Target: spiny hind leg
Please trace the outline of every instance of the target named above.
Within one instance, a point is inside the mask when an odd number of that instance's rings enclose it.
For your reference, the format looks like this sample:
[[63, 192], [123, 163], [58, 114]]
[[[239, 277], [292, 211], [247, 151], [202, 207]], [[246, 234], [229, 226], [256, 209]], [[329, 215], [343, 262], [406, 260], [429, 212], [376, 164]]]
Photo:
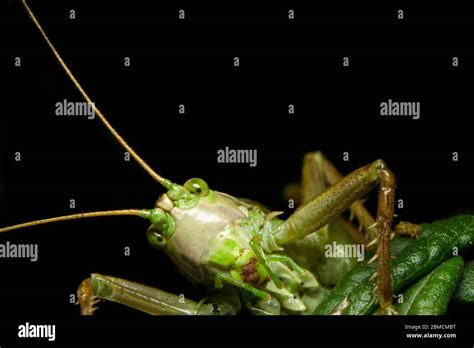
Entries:
[[[327, 185], [333, 185], [342, 179], [343, 175], [338, 170], [331, 161], [326, 158], [321, 151], [306, 154], [304, 166], [308, 169], [303, 168], [303, 178], [302, 185], [303, 193], [307, 190], [307, 201], [322, 192], [311, 195], [314, 191], [314, 185], [310, 185], [310, 181], [322, 176], [313, 174], [316, 170], [320, 170]], [[364, 205], [362, 201], [358, 199], [350, 208], [351, 214], [357, 218], [361, 226], [367, 233], [370, 240], [376, 239], [377, 234], [376, 221]], [[405, 236], [418, 239], [420, 231], [420, 226], [403, 220], [396, 225], [392, 237], [396, 235]], [[305, 178], [308, 183], [309, 184], [305, 184]], [[350, 226], [346, 226], [350, 230]], [[306, 175], [304, 171], [308, 172]]]
[[[343, 176], [330, 160], [327, 159], [321, 151], [307, 153], [304, 158], [302, 180], [302, 185], [303, 203], [308, 201], [321, 193], [330, 186], [342, 180]], [[357, 200], [350, 207], [351, 216], [355, 216], [359, 222], [359, 229], [356, 229], [351, 222], [344, 219], [344, 225], [353, 238], [357, 241], [361, 241], [363, 237], [359, 231], [362, 229], [368, 234], [368, 239], [372, 240], [376, 237], [375, 220], [371, 214], [366, 208], [361, 200]], [[315, 180], [322, 180], [322, 184], [315, 184]]]
[[275, 241], [280, 245], [286, 245], [301, 239], [329, 223], [356, 202], [361, 199], [378, 184], [379, 188], [378, 208], [375, 226], [377, 233], [377, 256], [378, 260], [377, 273], [377, 289], [380, 307], [385, 314], [391, 312], [392, 294], [390, 267], [390, 249], [391, 227], [393, 218], [395, 194], [395, 180], [393, 174], [382, 160], [378, 160], [373, 163], [356, 170], [338, 181], [323, 192], [305, 203], [288, 218], [283, 224], [279, 225], [274, 233]]
[[198, 302], [155, 288], [138, 283], [119, 278], [97, 274], [92, 274], [91, 277], [83, 281], [79, 287], [78, 292], [78, 303], [80, 306], [81, 315], [92, 315], [97, 308], [96, 306], [100, 300], [105, 300], [121, 304], [152, 315], [236, 315], [240, 309], [240, 303], [239, 298], [230, 294], [218, 295], [205, 298]]
[[[327, 159], [321, 151], [316, 151], [305, 154], [303, 164], [301, 184], [292, 183], [285, 187], [284, 194], [285, 198], [293, 199], [299, 204], [306, 202], [323, 192], [325, 189], [341, 180], [343, 176], [334, 165], [331, 161]], [[361, 243], [364, 241], [365, 237], [359, 232], [361, 228], [366, 231], [368, 239], [373, 242], [370, 246], [376, 243], [377, 230], [376, 229], [376, 222], [374, 218], [364, 205], [362, 201], [358, 200], [350, 206], [351, 215], [356, 217], [360, 224], [358, 229], [349, 221], [341, 217], [340, 222], [356, 242]], [[420, 230], [420, 226], [409, 222], [402, 221], [395, 226], [394, 233], [392, 231], [392, 238], [397, 235], [419, 238]]]
[[[286, 186], [283, 193], [285, 199], [291, 199], [298, 205], [303, 204], [307, 202], [323, 192], [330, 186], [341, 180], [343, 176], [329, 160], [325, 157], [321, 151], [312, 152], [306, 153], [303, 160], [302, 174], [300, 183], [291, 183]], [[368, 240], [361, 231], [363, 229], [368, 232], [370, 240], [376, 238], [376, 232], [374, 226], [375, 220], [360, 200], [350, 206], [351, 215], [356, 217], [359, 221], [359, 228], [356, 228], [351, 221], [342, 216], [337, 218], [339, 224], [352, 238], [356, 242], [360, 244], [367, 244]]]
[[[307, 153], [304, 158], [303, 171], [301, 189], [303, 203], [313, 198], [318, 195], [329, 186], [335, 184], [344, 178], [331, 161], [328, 160], [320, 150], [315, 152]], [[364, 242], [365, 237], [359, 233], [361, 226], [366, 232], [368, 238], [371, 242], [366, 246], [371, 247], [377, 244], [377, 222], [366, 208], [361, 200], [358, 200], [350, 206], [351, 215], [356, 217], [360, 224], [358, 229], [347, 219], [340, 217], [338, 221], [351, 236], [355, 242], [360, 243]], [[394, 231], [390, 233], [390, 240], [396, 235], [419, 239], [420, 233], [420, 226], [406, 221], [401, 221], [395, 226]], [[387, 304], [385, 309], [381, 313], [388, 314], [393, 314], [393, 307]], [[374, 259], [380, 256], [378, 251]], [[388, 264], [385, 268], [389, 270]]]
[[[391, 231], [391, 221], [393, 217], [394, 203], [394, 197], [395, 181], [392, 173], [386, 168], [378, 171], [375, 176], [375, 180], [380, 182], [379, 204], [377, 222], [365, 207], [361, 200], [358, 200], [350, 206], [351, 214], [357, 218], [360, 224], [367, 233], [367, 236], [372, 242], [367, 246], [378, 245], [376, 258], [384, 257], [379, 266], [376, 274], [378, 280], [377, 289], [379, 293], [379, 299], [381, 306], [387, 314], [392, 313], [391, 301], [390, 270], [389, 264], [391, 259], [389, 248], [389, 240], [395, 236], [395, 234], [417, 238], [419, 237], [420, 229], [419, 225], [414, 224], [407, 222], [401, 222], [395, 226], [394, 232]], [[305, 203], [322, 193], [329, 186], [335, 185], [343, 179], [342, 175], [333, 164], [319, 151], [305, 154], [300, 189], [301, 201]], [[337, 221], [346, 226], [345, 228], [356, 242], [360, 243], [364, 241], [364, 237], [357, 233], [357, 229], [351, 223], [344, 218], [340, 217]], [[386, 224], [387, 233], [380, 232], [385, 228], [377, 228], [382, 214], [389, 217], [390, 223]], [[383, 209], [387, 212], [382, 213]]]

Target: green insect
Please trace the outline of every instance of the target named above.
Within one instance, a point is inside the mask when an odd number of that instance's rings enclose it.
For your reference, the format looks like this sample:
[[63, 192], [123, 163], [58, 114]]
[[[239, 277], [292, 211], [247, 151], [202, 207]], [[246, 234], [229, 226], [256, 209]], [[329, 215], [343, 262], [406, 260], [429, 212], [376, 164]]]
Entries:
[[[81, 283], [77, 293], [82, 315], [90, 315], [95, 311], [97, 302], [103, 300], [113, 301], [150, 314], [195, 315], [226, 314], [234, 315], [243, 310], [262, 315], [301, 314], [370, 314], [376, 311], [382, 314], [395, 314], [403, 311], [393, 304], [393, 293], [424, 276], [448, 257], [452, 247], [467, 248], [474, 238], [471, 217], [460, 217], [458, 229], [450, 228], [446, 232], [435, 224], [422, 226], [420, 240], [413, 240], [420, 235], [420, 226], [402, 222], [392, 232], [395, 192], [395, 178], [382, 159], [378, 160], [343, 177], [321, 152], [307, 154], [304, 159], [302, 183], [290, 196], [300, 201], [301, 205], [286, 221], [279, 218], [280, 212], [271, 212], [261, 204], [245, 199], [241, 199], [210, 189], [203, 179], [192, 178], [182, 186], [164, 178], [151, 169], [115, 130], [92, 101], [68, 68], [52, 44], [27, 3], [23, 0], [23, 5], [69, 77], [104, 124], [126, 150], [166, 191], [151, 209], [132, 209], [83, 213], [34, 221], [0, 229], [0, 233], [32, 226], [60, 221], [107, 216], [138, 216], [150, 222], [147, 237], [150, 244], [166, 253], [184, 276], [208, 295], [198, 302], [137, 283], [109, 276], [95, 274]], [[354, 257], [331, 258], [324, 256], [327, 245], [346, 245], [357, 243], [375, 254], [371, 261], [356, 264]], [[379, 190], [377, 217], [373, 218], [360, 201], [366, 194], [378, 186]], [[366, 233], [360, 231], [340, 214], [349, 208]], [[423, 254], [423, 248], [437, 246], [438, 253]], [[445, 300], [452, 295], [451, 287], [444, 294]], [[410, 237], [398, 237], [391, 241], [396, 233]], [[413, 255], [418, 255], [419, 264], [413, 261]]]

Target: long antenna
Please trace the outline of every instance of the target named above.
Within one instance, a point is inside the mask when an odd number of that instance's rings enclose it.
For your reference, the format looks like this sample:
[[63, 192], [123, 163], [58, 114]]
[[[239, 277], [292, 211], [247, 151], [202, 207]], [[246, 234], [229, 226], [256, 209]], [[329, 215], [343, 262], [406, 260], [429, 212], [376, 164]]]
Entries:
[[0, 233], [6, 232], [18, 229], [45, 224], [63, 221], [75, 220], [79, 219], [99, 217], [112, 216], [137, 216], [145, 218], [149, 217], [150, 213], [150, 210], [128, 209], [122, 210], [100, 211], [95, 212], [81, 213], [50, 218], [19, 224], [3, 228], [0, 228]]
[[100, 119], [118, 141], [147, 172], [152, 177], [161, 184], [165, 184], [165, 179], [158, 174], [135, 152], [111, 125], [101, 111], [97, 108], [68, 67], [50, 40], [25, 0], [22, 0], [22, 3], [35, 25], [39, 30], [66, 73], [85, 99], [92, 107]]

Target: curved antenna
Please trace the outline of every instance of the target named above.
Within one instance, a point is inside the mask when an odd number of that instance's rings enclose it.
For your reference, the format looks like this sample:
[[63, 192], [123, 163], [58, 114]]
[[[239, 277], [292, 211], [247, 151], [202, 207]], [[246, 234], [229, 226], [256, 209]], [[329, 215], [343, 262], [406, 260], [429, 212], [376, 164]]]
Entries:
[[22, 0], [22, 3], [35, 25], [39, 30], [56, 57], [68, 76], [85, 99], [92, 107], [102, 122], [119, 142], [132, 156], [148, 174], [161, 184], [166, 186], [166, 179], [162, 177], [158, 174], [135, 152], [111, 125], [99, 109], [97, 108], [68, 67], [50, 40], [25, 0]]
[[58, 222], [63, 221], [75, 220], [79, 219], [100, 217], [113, 216], [138, 216], [144, 218], [148, 218], [150, 215], [150, 210], [136, 209], [125, 209], [123, 210], [119, 210], [101, 211], [82, 213], [75, 214], [56, 217], [33, 221], [25, 223], [15, 225], [3, 228], [0, 228], [0, 233], [6, 232], [18, 229], [45, 224]]

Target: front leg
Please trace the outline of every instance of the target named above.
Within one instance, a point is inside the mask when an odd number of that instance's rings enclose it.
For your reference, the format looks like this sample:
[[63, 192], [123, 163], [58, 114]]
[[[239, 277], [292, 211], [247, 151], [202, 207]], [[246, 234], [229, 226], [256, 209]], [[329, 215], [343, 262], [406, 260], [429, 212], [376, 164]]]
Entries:
[[375, 224], [377, 232], [377, 257], [378, 261], [377, 272], [377, 288], [380, 307], [384, 313], [390, 310], [392, 302], [392, 291], [390, 275], [390, 244], [391, 226], [393, 218], [395, 194], [395, 180], [393, 174], [382, 160], [378, 160], [373, 163], [357, 170], [338, 181], [325, 191], [301, 206], [282, 224], [275, 231], [275, 240], [280, 245], [288, 244], [300, 239], [324, 226], [364, 196], [377, 185], [379, 185], [379, 196], [377, 216]]
[[154, 315], [236, 315], [240, 310], [240, 300], [236, 294], [228, 294], [218, 295], [206, 298], [198, 303], [189, 299], [138, 283], [119, 278], [97, 274], [93, 274], [88, 278], [82, 282], [78, 290], [78, 302], [80, 306], [81, 315], [92, 315], [97, 308], [96, 305], [100, 300], [106, 300], [122, 304], [146, 313]]

